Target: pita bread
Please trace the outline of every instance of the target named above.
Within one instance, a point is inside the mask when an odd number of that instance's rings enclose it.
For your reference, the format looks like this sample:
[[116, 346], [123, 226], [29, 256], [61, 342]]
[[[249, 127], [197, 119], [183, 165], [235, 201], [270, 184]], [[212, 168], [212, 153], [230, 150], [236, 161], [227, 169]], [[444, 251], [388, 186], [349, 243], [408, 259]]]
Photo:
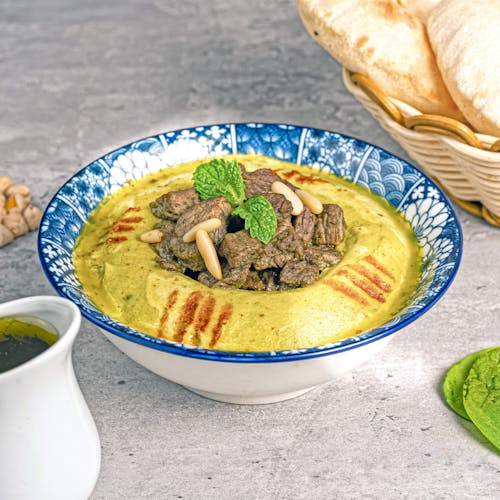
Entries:
[[453, 102], [442, 80], [422, 22], [394, 0], [297, 0], [298, 8], [303, 22], [310, 35], [347, 69], [368, 75], [386, 94], [406, 102], [423, 113], [440, 114], [462, 120], [461, 114]]
[[432, 11], [442, 0], [398, 0], [398, 3], [420, 19], [426, 25], [429, 16]]
[[479, 132], [500, 137], [500, 61], [499, 57], [500, 39], [500, 0], [444, 0], [432, 13], [428, 21], [429, 35], [437, 57], [437, 62], [447, 86], [456, 103], [472, 126]]

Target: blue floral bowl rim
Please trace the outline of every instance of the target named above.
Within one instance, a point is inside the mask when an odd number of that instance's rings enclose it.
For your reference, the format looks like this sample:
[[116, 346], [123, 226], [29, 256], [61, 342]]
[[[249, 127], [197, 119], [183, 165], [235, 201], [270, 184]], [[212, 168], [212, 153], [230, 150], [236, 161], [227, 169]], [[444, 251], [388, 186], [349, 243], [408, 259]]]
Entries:
[[[439, 292], [429, 302], [402, 321], [384, 328], [384, 324], [374, 328], [380, 330], [369, 336], [370, 331], [364, 332], [365, 338], [359, 339], [353, 336], [324, 345], [296, 350], [251, 352], [228, 351], [200, 348], [153, 337], [125, 326], [137, 333], [129, 334], [101, 321], [77, 304], [83, 316], [92, 323], [106, 331], [131, 342], [175, 355], [212, 361], [239, 363], [254, 363], [287, 362], [315, 358], [345, 352], [374, 342], [397, 332], [417, 319], [435, 305], [450, 287], [458, 272], [463, 254], [463, 234], [461, 224], [454, 206], [446, 193], [424, 172], [413, 164], [379, 146], [353, 136], [336, 131], [303, 125], [275, 122], [253, 121], [214, 123], [178, 128], [140, 138], [107, 152], [81, 168], [65, 181], [54, 194], [46, 206], [41, 220], [43, 221], [49, 208], [64, 187], [94, 163], [119, 150], [128, 148], [138, 142], [170, 133], [176, 133], [203, 128], [230, 126], [263, 126], [292, 127], [325, 133], [332, 133], [364, 144], [385, 153], [410, 166], [431, 183], [447, 203], [456, 225], [458, 236], [457, 258], [447, 280]], [[74, 303], [73, 299], [63, 292], [53, 278], [45, 263], [42, 252], [41, 234], [39, 230], [37, 238], [37, 250], [42, 269], [49, 282], [58, 294]]]

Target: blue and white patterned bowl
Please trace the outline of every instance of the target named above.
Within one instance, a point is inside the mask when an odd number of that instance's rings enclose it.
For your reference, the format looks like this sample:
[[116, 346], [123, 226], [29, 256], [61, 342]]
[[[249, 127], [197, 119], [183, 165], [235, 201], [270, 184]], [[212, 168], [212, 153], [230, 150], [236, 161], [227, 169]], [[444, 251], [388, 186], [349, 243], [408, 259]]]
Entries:
[[[417, 318], [432, 306], [449, 287], [458, 269], [462, 250], [462, 236], [457, 216], [445, 195], [431, 180], [413, 166], [383, 150], [360, 140], [325, 130], [282, 124], [244, 123], [211, 125], [173, 131], [139, 140], [103, 156], [78, 172], [61, 187], [47, 207], [40, 226], [38, 242], [40, 260], [47, 277], [58, 293], [76, 303], [85, 317], [102, 328], [109, 339], [135, 360], [158, 374], [182, 384], [197, 392], [219, 400], [249, 403], [275, 401], [295, 396], [359, 364], [385, 345], [392, 334]], [[160, 169], [199, 159], [232, 153], [257, 153], [334, 173], [368, 188], [386, 199], [405, 214], [412, 226], [424, 251], [422, 279], [406, 308], [390, 321], [361, 335], [319, 347], [290, 351], [255, 353], [226, 352], [197, 348], [150, 337], [115, 321], [96, 308], [86, 295], [76, 276], [72, 261], [72, 252], [77, 238], [88, 217], [104, 197], [117, 190], [129, 179], [136, 179]]]

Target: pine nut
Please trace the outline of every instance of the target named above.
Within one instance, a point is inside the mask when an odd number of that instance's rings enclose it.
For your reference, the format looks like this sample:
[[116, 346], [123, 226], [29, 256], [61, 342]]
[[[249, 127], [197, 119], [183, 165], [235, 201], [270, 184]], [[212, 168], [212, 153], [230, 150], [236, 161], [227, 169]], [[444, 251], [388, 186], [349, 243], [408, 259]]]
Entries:
[[196, 237], [196, 234], [198, 230], [202, 229], [208, 232], [214, 231], [220, 227], [222, 223], [220, 219], [216, 218], [211, 218], [197, 224], [185, 233], [183, 237], [183, 241], [187, 243], [195, 241]]
[[149, 231], [145, 232], [140, 235], [140, 240], [146, 243], [160, 243], [163, 237], [163, 232], [158, 229], [154, 229]]
[[272, 184], [271, 189], [273, 193], [282, 194], [292, 205], [292, 215], [299, 215], [303, 210], [303, 204], [300, 198], [286, 185], [281, 182], [277, 181]]
[[295, 193], [301, 200], [306, 207], [308, 207], [311, 212], [316, 215], [320, 214], [323, 210], [323, 205], [320, 200], [310, 193], [304, 190], [298, 189]]
[[13, 180], [8, 176], [0, 176], [0, 193], [4, 193], [13, 183]]
[[201, 229], [196, 232], [195, 238], [197, 247], [205, 263], [206, 268], [215, 279], [220, 280], [222, 279], [222, 271], [216, 250], [212, 240], [205, 229]]

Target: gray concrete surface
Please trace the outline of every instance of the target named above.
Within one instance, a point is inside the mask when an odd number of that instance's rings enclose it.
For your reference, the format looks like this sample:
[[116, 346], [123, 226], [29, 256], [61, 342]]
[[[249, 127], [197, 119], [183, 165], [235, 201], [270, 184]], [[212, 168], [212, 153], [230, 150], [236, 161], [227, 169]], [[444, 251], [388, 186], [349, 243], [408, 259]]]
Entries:
[[[386, 350], [353, 373], [292, 401], [266, 406], [233, 406], [206, 400], [141, 368], [114, 348], [93, 325], [85, 321], [73, 350], [77, 376], [97, 424], [102, 442], [102, 469], [92, 499], [357, 499], [487, 499], [500, 498], [500, 457], [467, 423], [454, 415], [443, 403], [438, 387], [446, 367], [470, 352], [500, 343], [500, 231], [459, 210], [465, 237], [464, 259], [459, 275], [446, 296], [427, 314], [396, 336]], [[39, 0], [2, 0], [0, 4], [0, 172], [32, 186], [34, 202], [43, 207], [61, 183], [82, 166], [115, 147], [144, 136], [173, 128], [214, 122], [251, 120], [278, 121], [328, 128], [363, 138], [406, 158], [405, 154], [342, 87], [339, 66], [305, 34], [292, 1]], [[54, 294], [42, 273], [35, 250], [35, 234], [31, 234], [0, 250], [0, 302], [34, 294]]]

